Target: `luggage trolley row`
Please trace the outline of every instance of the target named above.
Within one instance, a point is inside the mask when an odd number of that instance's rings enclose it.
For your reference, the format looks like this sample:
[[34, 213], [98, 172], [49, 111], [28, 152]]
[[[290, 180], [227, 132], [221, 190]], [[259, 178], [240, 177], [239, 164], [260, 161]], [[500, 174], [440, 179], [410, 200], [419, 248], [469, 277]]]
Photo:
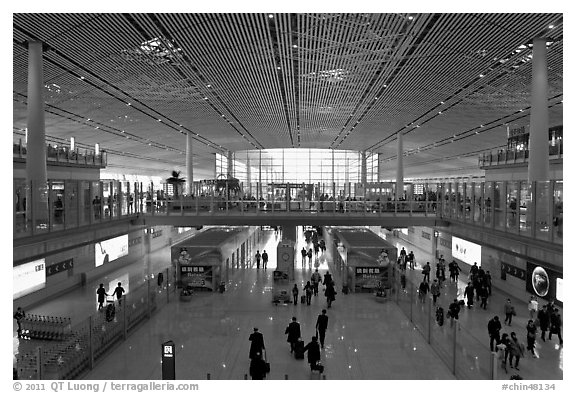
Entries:
[[27, 314], [21, 321], [22, 329], [22, 337], [26, 339], [32, 339], [55, 340], [62, 341], [69, 337], [71, 333], [71, 319], [67, 317], [57, 317], [31, 314]]

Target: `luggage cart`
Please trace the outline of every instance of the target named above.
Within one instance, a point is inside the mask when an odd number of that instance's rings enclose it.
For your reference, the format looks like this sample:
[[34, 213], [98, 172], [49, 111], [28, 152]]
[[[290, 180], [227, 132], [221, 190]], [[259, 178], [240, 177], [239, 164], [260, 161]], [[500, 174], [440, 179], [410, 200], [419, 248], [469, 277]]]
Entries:
[[107, 296], [106, 299], [107, 307], [106, 305], [105, 317], [107, 322], [111, 322], [115, 319], [115, 315], [116, 311], [114, 297], [112, 296]]

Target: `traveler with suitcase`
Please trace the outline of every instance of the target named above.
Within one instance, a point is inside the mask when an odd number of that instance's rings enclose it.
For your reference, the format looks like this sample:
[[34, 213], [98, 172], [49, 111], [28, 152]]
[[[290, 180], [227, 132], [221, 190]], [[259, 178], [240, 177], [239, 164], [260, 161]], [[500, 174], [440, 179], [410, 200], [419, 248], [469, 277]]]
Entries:
[[269, 372], [268, 366], [270, 365], [263, 358], [261, 352], [257, 352], [251, 361], [249, 371], [252, 380], [261, 380], [265, 379], [267, 372]]
[[307, 344], [304, 348], [304, 352], [308, 351], [308, 357], [307, 359], [310, 366], [311, 371], [318, 370], [321, 374], [323, 371], [323, 365], [319, 364], [320, 360], [320, 348], [317, 337], [313, 336], [311, 342]]
[[292, 317], [292, 321], [288, 326], [285, 331], [285, 334], [288, 334], [287, 342], [291, 343], [290, 344], [291, 349], [291, 353], [293, 353], [295, 347], [298, 340], [301, 336], [300, 324], [297, 322], [297, 318], [296, 317]]

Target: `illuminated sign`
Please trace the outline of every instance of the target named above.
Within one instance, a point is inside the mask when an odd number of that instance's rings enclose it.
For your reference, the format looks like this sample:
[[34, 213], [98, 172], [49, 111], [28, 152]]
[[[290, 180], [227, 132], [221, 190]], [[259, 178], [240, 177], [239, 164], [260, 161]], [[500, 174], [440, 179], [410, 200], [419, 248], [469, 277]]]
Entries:
[[481, 246], [477, 244], [452, 236], [452, 257], [460, 260], [470, 265], [477, 263], [478, 266], [481, 266]]
[[102, 265], [113, 261], [123, 256], [128, 255], [128, 234], [117, 237], [100, 242], [95, 244], [95, 266], [97, 267]]
[[526, 290], [531, 293], [533, 293], [549, 301], [563, 302], [563, 276], [562, 272], [557, 270], [553, 267], [543, 267], [542, 265], [536, 264], [530, 261], [526, 261]]
[[21, 265], [13, 267], [13, 299], [16, 299], [45, 287], [46, 280], [45, 259], [38, 260]]
[[564, 301], [563, 296], [563, 278], [557, 278], [556, 281], [556, 300], [563, 302]]

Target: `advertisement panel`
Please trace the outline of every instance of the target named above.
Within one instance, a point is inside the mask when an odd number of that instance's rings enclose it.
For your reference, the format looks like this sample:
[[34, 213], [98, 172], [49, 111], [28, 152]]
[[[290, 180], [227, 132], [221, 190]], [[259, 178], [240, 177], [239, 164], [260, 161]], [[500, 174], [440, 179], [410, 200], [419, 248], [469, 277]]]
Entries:
[[562, 284], [563, 274], [557, 270], [527, 261], [526, 266], [526, 290], [529, 292], [549, 301], [559, 302], [562, 303], [563, 297], [563, 291]]
[[213, 291], [213, 275], [212, 266], [192, 266], [180, 265], [180, 276], [182, 281], [182, 285], [185, 286], [189, 285], [195, 288], [206, 288]]
[[46, 280], [45, 263], [45, 258], [13, 267], [13, 299], [16, 299], [45, 287]]
[[96, 243], [95, 244], [95, 266], [97, 267], [102, 265], [113, 261], [123, 256], [128, 255], [128, 234]]
[[481, 266], [481, 246], [479, 245], [454, 236], [452, 236], [452, 254], [453, 258], [459, 259], [469, 265], [472, 265], [476, 262], [478, 266]]
[[366, 288], [377, 288], [379, 283], [383, 285], [387, 285], [389, 278], [389, 271], [388, 267], [355, 267], [355, 285], [357, 289]]

